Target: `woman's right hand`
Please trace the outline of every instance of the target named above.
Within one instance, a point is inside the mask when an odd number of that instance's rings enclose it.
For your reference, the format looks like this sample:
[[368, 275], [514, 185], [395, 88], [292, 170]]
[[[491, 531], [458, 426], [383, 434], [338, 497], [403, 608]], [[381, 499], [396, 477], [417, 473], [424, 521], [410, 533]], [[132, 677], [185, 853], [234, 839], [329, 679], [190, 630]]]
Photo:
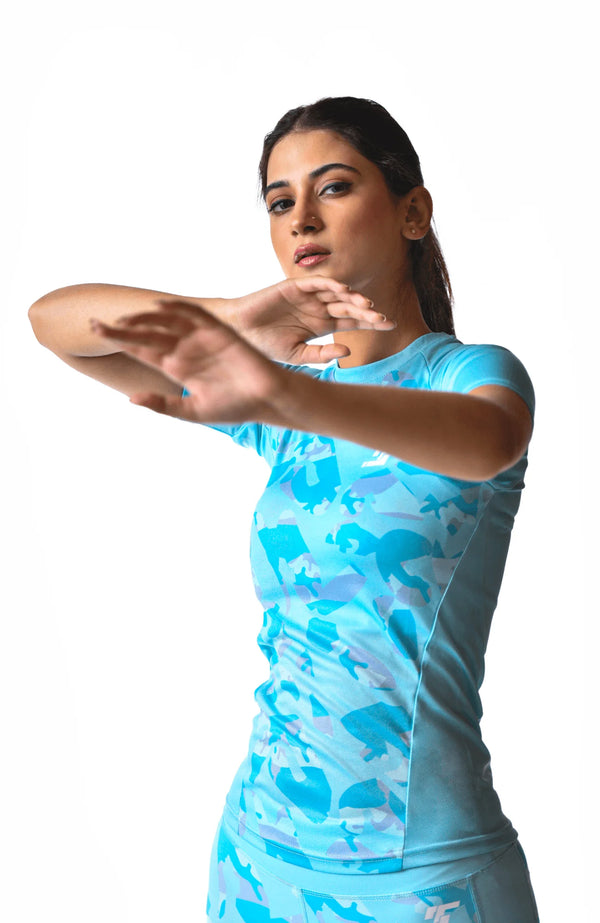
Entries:
[[240, 334], [270, 359], [290, 364], [325, 363], [351, 354], [349, 348], [341, 343], [311, 344], [307, 341], [332, 333], [356, 329], [391, 330], [397, 325], [375, 310], [372, 303], [366, 296], [351, 290], [347, 284], [322, 276], [297, 279], [287, 279], [252, 294], [229, 300], [226, 313], [222, 317]]

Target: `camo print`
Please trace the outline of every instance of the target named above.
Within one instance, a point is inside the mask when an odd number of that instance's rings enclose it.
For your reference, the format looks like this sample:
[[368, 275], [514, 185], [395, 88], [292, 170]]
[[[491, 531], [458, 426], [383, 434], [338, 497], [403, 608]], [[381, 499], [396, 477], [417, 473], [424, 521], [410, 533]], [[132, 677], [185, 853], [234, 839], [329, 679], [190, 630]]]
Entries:
[[[411, 892], [391, 890], [402, 880], [397, 873], [385, 876], [379, 893], [364, 896], [354, 882], [355, 892], [345, 896], [320, 893], [317, 889], [291, 884], [267, 870], [244, 849], [234, 844], [220, 823], [211, 858], [211, 885], [207, 907], [208, 921], [227, 923], [426, 923], [505, 923], [509, 920], [521, 923], [539, 923], [526, 864], [520, 847], [511, 847], [499, 857], [487, 862], [483, 857], [480, 869], [468, 876]], [[302, 871], [309, 881], [312, 873]]]
[[[271, 476], [254, 514], [251, 542], [252, 571], [265, 618], [257, 640], [269, 663], [269, 677], [254, 692], [260, 710], [254, 721], [248, 754], [226, 798], [230, 821], [240, 835], [260, 837], [270, 855], [318, 870], [332, 863], [349, 871], [379, 872], [452, 858], [457, 847], [474, 842], [481, 851], [512, 842], [517, 834], [503, 814], [492, 784], [488, 753], [478, 732], [481, 709], [478, 690], [483, 677], [483, 656], [527, 459], [492, 482], [473, 483], [440, 476], [359, 445], [316, 435], [251, 424], [226, 428], [240, 444], [253, 447], [271, 464]], [[365, 367], [302, 371], [327, 379], [387, 386], [466, 391], [485, 383], [507, 384], [533, 404], [530, 382], [518, 359], [499, 347], [467, 347], [445, 334], [428, 334], [397, 355]], [[313, 911], [319, 921], [369, 918], [361, 911], [346, 917], [330, 907]]]

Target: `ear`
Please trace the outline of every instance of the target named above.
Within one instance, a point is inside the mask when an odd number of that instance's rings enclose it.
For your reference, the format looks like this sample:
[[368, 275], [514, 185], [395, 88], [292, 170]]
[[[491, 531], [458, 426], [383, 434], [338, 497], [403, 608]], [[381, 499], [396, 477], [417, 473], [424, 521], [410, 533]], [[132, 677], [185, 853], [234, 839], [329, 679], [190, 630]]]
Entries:
[[433, 207], [431, 195], [424, 186], [416, 186], [404, 197], [405, 203], [405, 213], [402, 233], [408, 240], [415, 240], [423, 238], [429, 230], [432, 217]]

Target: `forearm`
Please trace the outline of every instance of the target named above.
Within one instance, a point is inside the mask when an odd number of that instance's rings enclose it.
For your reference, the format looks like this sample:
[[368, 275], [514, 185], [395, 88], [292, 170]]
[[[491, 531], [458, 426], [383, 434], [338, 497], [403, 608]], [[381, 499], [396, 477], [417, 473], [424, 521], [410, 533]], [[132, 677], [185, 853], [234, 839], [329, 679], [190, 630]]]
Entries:
[[[97, 283], [89, 283], [60, 288], [45, 295], [33, 304], [29, 310], [29, 318], [38, 341], [53, 351], [78, 356], [94, 357], [110, 355], [120, 351], [120, 346], [111, 340], [100, 337], [90, 329], [90, 319], [94, 317], [109, 325], [113, 325], [122, 316], [127, 314], [161, 310], [156, 299], [180, 297], [169, 293], [126, 286]], [[219, 298], [184, 298], [188, 302], [200, 305], [227, 323], [231, 322], [229, 317], [231, 300]]]
[[281, 371], [279, 385], [270, 402], [265, 422], [354, 442], [403, 460], [409, 464], [455, 478], [474, 481], [488, 480], [517, 460], [510, 418], [501, 407], [481, 397], [464, 394], [364, 385], [350, 385], [319, 381], [303, 374]]

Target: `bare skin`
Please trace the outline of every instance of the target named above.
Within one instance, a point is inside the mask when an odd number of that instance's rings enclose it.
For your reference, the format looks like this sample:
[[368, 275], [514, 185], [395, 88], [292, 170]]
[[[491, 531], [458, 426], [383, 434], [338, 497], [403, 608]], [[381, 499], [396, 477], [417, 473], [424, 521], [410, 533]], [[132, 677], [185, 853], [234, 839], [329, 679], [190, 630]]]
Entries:
[[522, 456], [530, 425], [530, 414], [523, 401], [509, 389], [491, 385], [476, 389], [468, 395], [321, 382], [277, 366], [209, 313], [174, 301], [152, 328], [132, 317], [124, 330], [93, 323], [98, 332], [115, 338], [143, 362], [156, 365], [168, 375], [184, 382], [191, 395], [185, 398], [149, 393], [133, 394], [132, 402], [158, 412], [193, 422], [239, 422], [254, 420], [358, 442], [424, 468], [466, 480], [487, 480], [517, 461]]
[[[270, 216], [271, 241], [283, 271], [287, 278], [304, 278], [317, 273], [343, 281], [372, 300], [377, 310], [396, 322], [394, 331], [339, 332], [334, 338], [350, 347], [351, 355], [339, 362], [340, 366], [363, 365], [396, 353], [429, 330], [423, 318], [413, 282], [408, 242], [423, 237], [429, 229], [432, 213], [431, 197], [425, 187], [417, 187], [400, 199], [390, 193], [379, 169], [339, 136], [329, 131], [289, 133], [275, 146], [269, 159], [266, 202]], [[331, 252], [323, 262], [307, 267], [293, 260], [297, 247], [313, 244]], [[312, 178], [310, 173], [328, 164], [344, 164]], [[286, 183], [269, 190], [270, 184]]]
[[144, 389], [167, 395], [181, 394], [181, 383], [174, 380], [154, 365], [143, 363], [127, 352], [114, 339], [91, 331], [90, 320], [94, 317], [109, 326], [118, 324], [122, 314], [151, 316], [163, 310], [163, 301], [183, 301], [190, 306], [201, 306], [226, 323], [272, 359], [293, 364], [329, 361], [349, 354], [350, 349], [342, 344], [314, 344], [307, 341], [319, 336], [353, 328], [391, 330], [395, 325], [372, 308], [369, 299], [334, 279], [314, 277], [295, 280], [285, 280], [260, 291], [233, 299], [188, 297], [181, 299], [169, 293], [118, 285], [92, 284], [75, 285], [51, 292], [34, 303], [29, 310], [29, 317], [37, 339], [70, 366], [128, 395]]
[[[487, 480], [514, 464], [524, 452], [531, 434], [531, 417], [523, 400], [510, 389], [497, 386], [477, 387], [469, 395], [320, 382], [284, 369], [272, 359], [294, 363], [338, 359], [339, 365], [363, 365], [396, 353], [430, 330], [424, 322], [409, 269], [408, 241], [427, 234], [431, 217], [431, 197], [421, 186], [399, 199], [390, 195], [378, 169], [332, 132], [315, 131], [289, 134], [276, 145], [270, 157], [267, 196], [273, 246], [288, 280], [239, 299], [157, 299], [158, 293], [147, 293], [139, 303], [145, 307], [120, 320], [112, 309], [92, 314], [83, 307], [77, 316], [78, 346], [89, 357], [104, 351], [129, 359], [127, 390], [135, 404], [192, 422], [225, 422], [258, 421], [354, 441], [440, 474], [472, 481]], [[315, 352], [306, 340], [333, 331], [335, 344]], [[319, 260], [298, 259], [298, 248], [312, 245], [322, 253]], [[162, 385], [147, 387], [146, 370]], [[182, 383], [191, 395], [181, 399]]]

